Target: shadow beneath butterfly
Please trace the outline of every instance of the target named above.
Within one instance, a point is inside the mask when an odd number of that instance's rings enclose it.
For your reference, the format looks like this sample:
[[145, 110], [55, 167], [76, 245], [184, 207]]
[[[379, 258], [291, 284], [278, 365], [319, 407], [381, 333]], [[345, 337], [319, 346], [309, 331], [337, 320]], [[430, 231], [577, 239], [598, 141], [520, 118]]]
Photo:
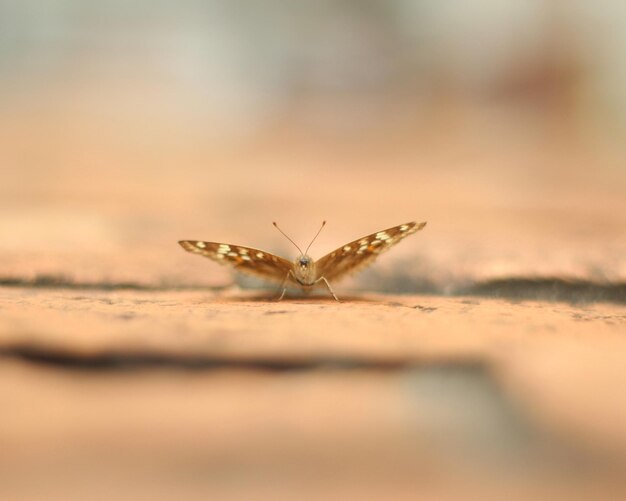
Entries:
[[353, 303], [381, 303], [380, 299], [364, 296], [366, 295], [339, 295], [339, 302], [335, 301], [332, 296], [321, 293], [313, 293], [309, 294], [303, 293], [299, 293], [286, 294], [282, 300], [278, 300], [279, 294], [274, 291], [270, 292], [261, 292], [247, 293], [243, 291], [239, 291], [225, 296], [221, 296], [219, 299], [224, 302], [233, 303], [258, 302], [263, 302], [279, 304], [332, 304]]

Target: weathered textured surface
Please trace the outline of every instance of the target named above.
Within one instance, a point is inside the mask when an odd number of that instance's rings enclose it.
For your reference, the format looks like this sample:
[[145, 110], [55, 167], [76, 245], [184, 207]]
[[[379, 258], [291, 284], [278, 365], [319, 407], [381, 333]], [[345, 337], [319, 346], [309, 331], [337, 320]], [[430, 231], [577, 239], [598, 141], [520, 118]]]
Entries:
[[289, 499], [361, 497], [365, 499], [435, 499], [500, 498], [514, 488], [520, 500], [539, 496], [574, 500], [626, 493], [620, 477], [626, 470], [626, 405], [620, 396], [626, 383], [626, 308], [608, 304], [576, 305], [425, 296], [362, 296], [338, 304], [329, 299], [296, 299], [277, 303], [236, 291], [224, 296], [208, 292], [95, 291], [0, 288], [1, 319], [0, 324], [0, 394], [3, 405], [0, 463], [0, 498], [13, 500], [146, 499]]

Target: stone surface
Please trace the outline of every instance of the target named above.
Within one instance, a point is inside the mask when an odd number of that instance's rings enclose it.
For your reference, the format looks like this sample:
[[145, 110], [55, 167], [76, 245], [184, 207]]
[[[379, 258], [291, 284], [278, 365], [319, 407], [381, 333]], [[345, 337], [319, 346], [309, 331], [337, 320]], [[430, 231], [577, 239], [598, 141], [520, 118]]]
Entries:
[[0, 498], [13, 500], [146, 499], [293, 499], [392, 498], [461, 499], [517, 498], [586, 499], [626, 494], [626, 405], [620, 396], [626, 383], [626, 309], [618, 304], [573, 305], [555, 302], [513, 302], [495, 299], [365, 295], [345, 298], [341, 304], [325, 298], [296, 298], [277, 303], [262, 295], [234, 290], [224, 293], [193, 291], [106, 291], [3, 287], [0, 291], [0, 395], [3, 406], [0, 434]]

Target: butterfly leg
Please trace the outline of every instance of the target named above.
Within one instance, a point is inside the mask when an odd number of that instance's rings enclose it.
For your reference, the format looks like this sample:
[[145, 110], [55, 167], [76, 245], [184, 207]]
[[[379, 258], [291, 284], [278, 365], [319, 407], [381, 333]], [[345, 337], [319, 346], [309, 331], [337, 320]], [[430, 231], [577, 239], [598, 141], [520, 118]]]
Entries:
[[325, 284], [329, 292], [332, 296], [337, 302], [340, 302], [330, 285], [326, 278], [323, 276], [321, 277], [315, 281], [315, 284], [320, 283], [318, 282], [323, 281]]
[[285, 295], [287, 289], [286, 285], [291, 275], [295, 280], [295, 276], [294, 276], [292, 271], [290, 269], [288, 273], [285, 277], [283, 281], [281, 286], [282, 290], [282, 292], [280, 296], [277, 301], [281, 301]]

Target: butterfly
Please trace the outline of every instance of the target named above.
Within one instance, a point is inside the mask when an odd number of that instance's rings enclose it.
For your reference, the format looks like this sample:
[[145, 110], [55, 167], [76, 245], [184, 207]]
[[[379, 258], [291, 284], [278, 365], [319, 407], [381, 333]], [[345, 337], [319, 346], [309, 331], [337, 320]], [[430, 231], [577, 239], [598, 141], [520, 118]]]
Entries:
[[339, 301], [328, 280], [336, 280], [373, 263], [378, 256], [406, 237], [424, 228], [427, 222], [411, 222], [379, 231], [345, 244], [316, 261], [308, 255], [308, 251], [326, 223], [325, 220], [304, 253], [274, 222], [274, 226], [297, 248], [300, 254], [293, 262], [268, 252], [254, 248], [231, 244], [192, 240], [183, 240], [178, 242], [186, 251], [209, 258], [221, 264], [230, 264], [237, 271], [249, 274], [265, 280], [281, 283], [282, 292], [278, 300], [282, 300], [286, 292], [288, 283], [296, 285], [306, 290], [323, 283], [335, 300]]

